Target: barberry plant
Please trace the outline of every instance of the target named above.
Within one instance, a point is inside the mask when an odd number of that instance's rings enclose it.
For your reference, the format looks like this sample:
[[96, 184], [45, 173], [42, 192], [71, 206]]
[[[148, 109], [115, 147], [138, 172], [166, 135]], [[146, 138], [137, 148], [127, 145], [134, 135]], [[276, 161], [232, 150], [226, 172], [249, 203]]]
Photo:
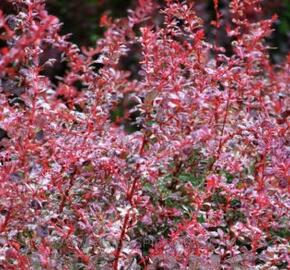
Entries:
[[[0, 269], [261, 269], [287, 269], [290, 263], [289, 250], [289, 104], [290, 54], [279, 64], [271, 64], [265, 39], [271, 35], [271, 26], [277, 17], [263, 18], [259, 0], [228, 0], [229, 21], [225, 31], [231, 42], [231, 51], [222, 47], [218, 39], [212, 40], [205, 35], [203, 21], [196, 13], [193, 3], [169, 0], [161, 7], [152, 0], [139, 0], [136, 9], [128, 11], [128, 17], [114, 20], [105, 14], [99, 25], [105, 29], [105, 35], [91, 48], [80, 48], [69, 41], [69, 37], [60, 35], [61, 24], [57, 18], [48, 14], [43, 0], [9, 0], [15, 11], [9, 15], [0, 10], [0, 166]], [[132, 47], [140, 69], [137, 77], [119, 67], [121, 59], [132, 56]], [[216, 19], [211, 23], [219, 32], [224, 15], [219, 8], [219, 0], [214, 0]], [[64, 75], [52, 77], [50, 71], [62, 63], [66, 66]], [[116, 110], [123, 101], [134, 105], [116, 117]], [[124, 127], [124, 118], [136, 127], [129, 130]], [[54, 58], [48, 57], [48, 51], [54, 51]]]

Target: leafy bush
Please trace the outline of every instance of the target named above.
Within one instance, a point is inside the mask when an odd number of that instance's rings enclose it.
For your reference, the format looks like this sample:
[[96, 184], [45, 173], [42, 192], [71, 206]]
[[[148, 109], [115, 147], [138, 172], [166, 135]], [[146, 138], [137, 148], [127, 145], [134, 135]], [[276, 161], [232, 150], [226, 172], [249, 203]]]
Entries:
[[[95, 47], [81, 49], [59, 34], [60, 24], [57, 18], [48, 14], [43, 0], [13, 0], [14, 13], [8, 14], [0, 13], [1, 52], [0, 65], [0, 148], [0, 264], [2, 269], [238, 269], [286, 269], [289, 265], [289, 110], [289, 73], [290, 55], [279, 65], [271, 65], [265, 38], [271, 34], [271, 26], [275, 19], [255, 20], [261, 12], [259, 0], [231, 1], [228, 8], [232, 20], [225, 30], [231, 41], [231, 54], [227, 54], [224, 48], [206, 40], [202, 20], [197, 16], [192, 5], [168, 0], [165, 8], [160, 9], [156, 2], [139, 0], [139, 6], [125, 18], [114, 20], [104, 14], [100, 25], [106, 29], [104, 38], [98, 40]], [[120, 60], [128, 55], [132, 46], [138, 49], [140, 69], [136, 79], [127, 71], [120, 70]], [[215, 0], [216, 19], [213, 23], [218, 30], [223, 17]], [[116, 113], [119, 103], [126, 102], [131, 104], [125, 113]], [[63, 63], [67, 68], [65, 74], [50, 75]], [[124, 126], [124, 121], [128, 118], [136, 127], [128, 133]], [[49, 50], [54, 51], [49, 58]]]

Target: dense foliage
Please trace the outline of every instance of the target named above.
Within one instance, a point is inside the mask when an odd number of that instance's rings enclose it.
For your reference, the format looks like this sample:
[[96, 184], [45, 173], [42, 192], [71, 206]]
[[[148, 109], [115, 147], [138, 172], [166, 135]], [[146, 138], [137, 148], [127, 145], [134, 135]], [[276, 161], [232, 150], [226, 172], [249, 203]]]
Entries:
[[[114, 20], [104, 14], [100, 25], [106, 29], [104, 36], [91, 48], [80, 48], [59, 34], [61, 22], [45, 10], [44, 0], [11, 0], [15, 12], [8, 14], [0, 13], [0, 166], [0, 269], [287, 269], [289, 265], [289, 107], [289, 76], [290, 55], [283, 63], [271, 65], [265, 40], [271, 33], [271, 26], [276, 18], [261, 19], [260, 0], [232, 0], [228, 5], [229, 22], [224, 29], [232, 47], [223, 49], [217, 39], [210, 43], [205, 34], [203, 22], [196, 14], [193, 4], [168, 0], [162, 9], [152, 0], [138, 0], [139, 6], [128, 17]], [[120, 63], [134, 51], [138, 75], [120, 69]], [[219, 11], [219, 1], [215, 0], [216, 20], [211, 23], [219, 31], [224, 14]], [[66, 65], [66, 73], [57, 77], [51, 75], [59, 65]], [[124, 101], [129, 109], [121, 113], [115, 113]], [[128, 122], [135, 128], [128, 130], [125, 126]]]

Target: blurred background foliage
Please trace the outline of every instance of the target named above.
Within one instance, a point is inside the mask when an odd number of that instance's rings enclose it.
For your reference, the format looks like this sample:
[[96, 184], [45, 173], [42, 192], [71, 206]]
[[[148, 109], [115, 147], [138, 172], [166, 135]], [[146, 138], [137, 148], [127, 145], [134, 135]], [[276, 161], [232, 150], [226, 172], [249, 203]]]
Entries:
[[128, 7], [132, 7], [134, 1], [130, 0], [47, 0], [47, 8], [51, 14], [56, 15], [60, 20], [63, 24], [63, 34], [72, 33], [71, 40], [78, 44], [87, 46], [94, 44], [97, 39], [101, 37], [103, 33], [103, 29], [99, 28], [99, 22], [100, 18], [104, 12], [108, 12], [113, 17], [122, 17], [126, 16]]

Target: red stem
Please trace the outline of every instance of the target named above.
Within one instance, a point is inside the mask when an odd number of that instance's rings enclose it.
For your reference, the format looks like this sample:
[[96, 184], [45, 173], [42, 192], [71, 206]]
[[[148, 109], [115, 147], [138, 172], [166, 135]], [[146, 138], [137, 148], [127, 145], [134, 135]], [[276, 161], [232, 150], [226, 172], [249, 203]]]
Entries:
[[[117, 248], [115, 252], [115, 259], [113, 264], [113, 268], [114, 270], [118, 270], [118, 264], [122, 248], [125, 235], [128, 225], [129, 222], [130, 212], [131, 209], [129, 209], [126, 214], [124, 220]], [[132, 185], [129, 188], [127, 194], [127, 198], [133, 208], [133, 204], [132, 200], [137, 184], [137, 182], [138, 176], [136, 176], [133, 181]], [[145, 139], [143, 136], [143, 139], [139, 152], [140, 155], [142, 155], [144, 149], [145, 143]], [[136, 168], [136, 172], [138, 170], [139, 166], [139, 164], [137, 164]]]

